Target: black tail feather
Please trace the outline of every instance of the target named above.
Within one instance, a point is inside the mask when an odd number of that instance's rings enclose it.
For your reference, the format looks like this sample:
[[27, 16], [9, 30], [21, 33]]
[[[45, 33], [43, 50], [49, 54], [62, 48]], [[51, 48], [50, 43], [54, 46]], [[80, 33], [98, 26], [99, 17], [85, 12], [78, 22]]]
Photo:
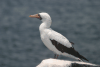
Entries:
[[89, 60], [88, 60], [84, 57], [81, 55], [79, 55], [80, 59], [83, 59], [89, 62]]

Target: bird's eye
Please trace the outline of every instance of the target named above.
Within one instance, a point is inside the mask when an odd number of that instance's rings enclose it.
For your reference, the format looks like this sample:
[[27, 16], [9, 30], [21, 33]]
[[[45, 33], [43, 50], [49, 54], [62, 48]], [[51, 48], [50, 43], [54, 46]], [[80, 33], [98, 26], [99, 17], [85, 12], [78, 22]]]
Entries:
[[37, 15], [41, 18], [38, 19], [42, 20], [41, 16], [40, 15], [40, 14]]

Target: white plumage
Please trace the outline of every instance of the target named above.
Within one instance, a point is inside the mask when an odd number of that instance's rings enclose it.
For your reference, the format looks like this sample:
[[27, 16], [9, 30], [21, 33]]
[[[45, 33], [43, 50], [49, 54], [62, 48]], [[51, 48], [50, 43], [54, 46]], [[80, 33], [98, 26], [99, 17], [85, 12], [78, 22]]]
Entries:
[[65, 55], [63, 56], [74, 58], [79, 60], [83, 59], [88, 60], [82, 56], [76, 51], [74, 49], [72, 45], [66, 37], [65, 37], [61, 34], [55, 31], [50, 28], [52, 22], [51, 18], [48, 13], [43, 12], [45, 13], [34, 14], [36, 15], [31, 15], [28, 17], [34, 17], [40, 19], [42, 22], [39, 28], [40, 32], [41, 39], [44, 44], [47, 48], [55, 53], [55, 54], [60, 55]]

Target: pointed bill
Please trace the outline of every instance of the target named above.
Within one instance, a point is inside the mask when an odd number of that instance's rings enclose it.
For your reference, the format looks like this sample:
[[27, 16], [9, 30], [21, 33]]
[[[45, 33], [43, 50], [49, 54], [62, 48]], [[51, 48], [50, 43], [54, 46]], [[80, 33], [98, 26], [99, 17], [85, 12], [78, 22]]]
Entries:
[[37, 14], [33, 15], [31, 15], [28, 17], [35, 18], [39, 18], [41, 17]]

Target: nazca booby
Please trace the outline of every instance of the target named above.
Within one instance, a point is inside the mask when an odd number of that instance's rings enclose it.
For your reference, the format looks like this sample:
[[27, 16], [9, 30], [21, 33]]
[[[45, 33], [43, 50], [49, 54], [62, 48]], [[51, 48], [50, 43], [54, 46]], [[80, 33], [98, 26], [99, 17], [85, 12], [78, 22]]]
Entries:
[[82, 61], [82, 59], [87, 60], [88, 62], [88, 60], [77, 52], [74, 48], [72, 44], [73, 44], [73, 42], [69, 42], [69, 40], [61, 34], [55, 31], [50, 28], [52, 21], [50, 15], [47, 13], [43, 12], [38, 14], [28, 16], [32, 18], [37, 18], [41, 20], [42, 22], [39, 28], [40, 32], [41, 39], [44, 44], [47, 48], [55, 53], [54, 59], [55, 58], [56, 58], [60, 55], [67, 56], [65, 57], [70, 57], [76, 59], [80, 61]]

